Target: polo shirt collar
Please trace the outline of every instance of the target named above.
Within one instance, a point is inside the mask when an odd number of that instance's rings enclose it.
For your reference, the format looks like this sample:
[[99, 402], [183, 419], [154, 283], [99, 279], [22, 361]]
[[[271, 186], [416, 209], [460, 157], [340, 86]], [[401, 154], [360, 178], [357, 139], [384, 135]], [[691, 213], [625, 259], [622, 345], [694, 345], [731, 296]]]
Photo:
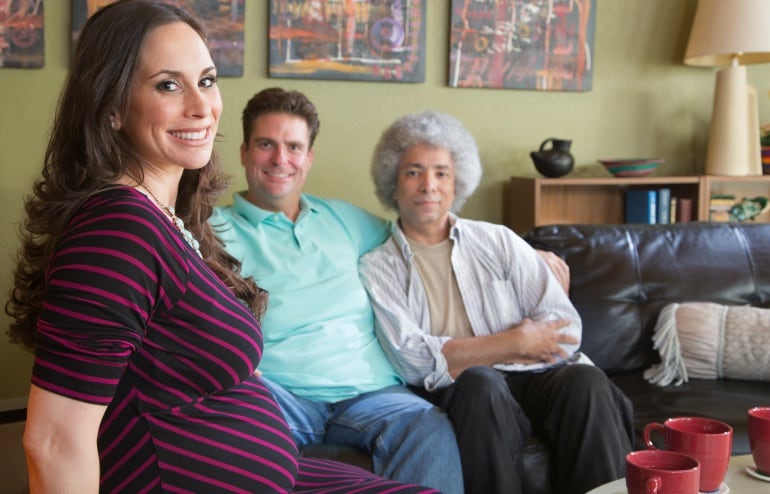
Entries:
[[[265, 210], [255, 205], [246, 199], [246, 191], [242, 191], [234, 194], [233, 204], [233, 208], [236, 213], [244, 218], [251, 224], [259, 224], [277, 215], [284, 219], [288, 220], [284, 213]], [[300, 214], [298, 215], [297, 222], [309, 214], [319, 212], [312, 197], [308, 197], [302, 194], [300, 198]]]

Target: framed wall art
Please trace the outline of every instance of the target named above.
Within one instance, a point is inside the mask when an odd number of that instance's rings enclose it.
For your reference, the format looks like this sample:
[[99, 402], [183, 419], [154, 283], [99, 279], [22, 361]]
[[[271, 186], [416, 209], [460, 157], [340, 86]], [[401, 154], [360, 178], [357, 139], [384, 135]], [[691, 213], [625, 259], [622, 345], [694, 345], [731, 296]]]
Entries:
[[270, 34], [269, 73], [270, 77], [317, 79], [410, 82], [423, 82], [425, 75], [425, 21], [427, 0], [270, 0]]
[[456, 87], [511, 88], [550, 91], [586, 91], [591, 89], [593, 70], [593, 38], [595, 26], [596, 0], [452, 0], [449, 78], [449, 86]]
[[0, 0], [0, 67], [17, 68], [41, 68], [44, 64], [44, 5], [43, 0]]
[[[166, 3], [175, 5], [184, 9], [202, 23], [208, 35], [210, 48], [219, 76], [230, 77], [243, 76], [244, 44], [244, 0], [158, 0]], [[73, 54], [80, 31], [88, 18], [100, 8], [116, 0], [72, 0], [72, 48]]]

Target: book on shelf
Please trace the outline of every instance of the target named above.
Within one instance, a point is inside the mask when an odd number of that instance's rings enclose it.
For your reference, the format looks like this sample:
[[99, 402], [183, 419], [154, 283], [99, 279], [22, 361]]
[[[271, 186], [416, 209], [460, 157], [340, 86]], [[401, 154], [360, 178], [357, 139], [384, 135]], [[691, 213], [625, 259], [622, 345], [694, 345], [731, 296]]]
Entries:
[[670, 214], [671, 216], [671, 188], [664, 187], [657, 189], [657, 219], [656, 223], [663, 224], [671, 223]]
[[675, 208], [675, 214], [676, 222], [683, 223], [688, 222], [693, 220], [693, 201], [691, 198], [681, 197], [677, 197], [676, 200], [674, 208]]
[[633, 224], [655, 224], [658, 218], [657, 213], [657, 190], [653, 189], [628, 189], [625, 193], [625, 217], [626, 223]]
[[669, 203], [670, 212], [669, 219], [669, 223], [676, 223], [677, 221], [678, 202], [679, 198], [673, 195]]
[[682, 217], [682, 221], [689, 221], [692, 209], [692, 200], [688, 198], [681, 198], [673, 196], [670, 187], [662, 187], [655, 189], [627, 189], [625, 199], [625, 217], [626, 223], [658, 224], [666, 224], [673, 223], [679, 220], [681, 207], [678, 202], [683, 199], [687, 214]]

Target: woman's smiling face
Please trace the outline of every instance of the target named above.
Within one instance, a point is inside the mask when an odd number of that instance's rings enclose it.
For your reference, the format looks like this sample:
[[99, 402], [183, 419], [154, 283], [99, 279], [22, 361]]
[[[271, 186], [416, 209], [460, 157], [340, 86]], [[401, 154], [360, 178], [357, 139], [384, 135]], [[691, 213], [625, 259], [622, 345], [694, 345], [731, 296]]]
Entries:
[[127, 135], [135, 151], [144, 161], [145, 165], [160, 169], [176, 166], [193, 169], [206, 165], [210, 159], [222, 109], [222, 102], [216, 79], [216, 69], [205, 42], [194, 29], [182, 21], [156, 27], [145, 40], [131, 87], [131, 94], [127, 114], [116, 118], [117, 123]]

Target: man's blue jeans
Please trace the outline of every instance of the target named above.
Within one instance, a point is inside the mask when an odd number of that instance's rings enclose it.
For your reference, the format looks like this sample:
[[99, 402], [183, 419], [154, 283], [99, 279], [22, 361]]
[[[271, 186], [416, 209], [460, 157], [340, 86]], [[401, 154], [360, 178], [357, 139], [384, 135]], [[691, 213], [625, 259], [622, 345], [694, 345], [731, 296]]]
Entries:
[[436, 488], [446, 494], [463, 494], [462, 470], [456, 440], [451, 423], [445, 413], [435, 406], [416, 395], [403, 386], [393, 386], [334, 403], [325, 403], [296, 396], [263, 376], [264, 382], [268, 385], [284, 414], [298, 447], [324, 442], [358, 447], [372, 454], [374, 473], [385, 478]]

